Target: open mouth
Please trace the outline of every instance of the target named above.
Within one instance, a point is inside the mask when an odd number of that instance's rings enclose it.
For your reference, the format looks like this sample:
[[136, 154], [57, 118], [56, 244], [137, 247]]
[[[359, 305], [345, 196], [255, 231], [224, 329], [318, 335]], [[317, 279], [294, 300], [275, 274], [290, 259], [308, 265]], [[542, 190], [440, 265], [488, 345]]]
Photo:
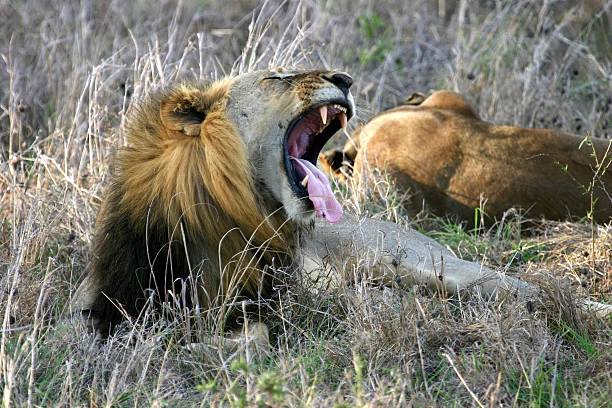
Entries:
[[291, 187], [297, 196], [304, 199], [309, 198], [318, 216], [324, 216], [328, 222], [337, 222], [343, 216], [341, 207], [334, 197], [327, 177], [316, 168], [318, 156], [326, 142], [340, 129], [346, 129], [347, 122], [352, 115], [352, 111], [346, 105], [344, 101], [330, 101], [329, 103], [315, 107], [301, 114], [292, 121], [285, 137], [284, 152], [285, 165]]

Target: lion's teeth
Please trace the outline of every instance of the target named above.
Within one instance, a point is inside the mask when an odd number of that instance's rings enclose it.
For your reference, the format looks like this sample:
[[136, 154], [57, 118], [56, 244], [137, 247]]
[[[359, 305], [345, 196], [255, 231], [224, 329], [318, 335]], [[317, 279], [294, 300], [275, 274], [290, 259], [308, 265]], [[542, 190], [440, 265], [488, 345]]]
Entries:
[[322, 120], [323, 125], [326, 125], [327, 121], [327, 106], [321, 106], [319, 109], [319, 110]]
[[308, 183], [308, 179], [309, 177], [307, 174], [301, 182], [302, 186], [306, 187]]
[[343, 112], [346, 112], [347, 110], [346, 108], [340, 105], [336, 104], [334, 104], [333, 107]]
[[345, 113], [343, 112], [342, 111], [339, 115], [340, 125], [341, 123], [341, 128], [345, 131], [346, 131], [347, 123], [347, 117]]

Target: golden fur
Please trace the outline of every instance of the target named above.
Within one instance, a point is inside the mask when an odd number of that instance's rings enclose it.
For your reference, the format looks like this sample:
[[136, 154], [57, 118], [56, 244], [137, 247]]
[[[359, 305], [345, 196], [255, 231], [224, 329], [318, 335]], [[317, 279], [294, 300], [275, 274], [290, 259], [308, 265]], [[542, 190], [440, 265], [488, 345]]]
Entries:
[[[119, 162], [123, 164], [121, 173], [126, 192], [120, 204], [140, 219], [134, 221], [141, 223], [154, 223], [165, 222], [177, 229], [181, 223], [191, 236], [215, 249], [230, 229], [238, 227], [242, 233], [230, 233], [220, 249], [223, 268], [238, 254], [243, 257], [249, 255], [244, 250], [248, 241], [286, 251], [285, 237], [276, 232], [283, 221], [263, 212], [258, 204], [246, 147], [234, 126], [225, 115], [226, 96], [232, 81], [228, 79], [202, 89], [195, 84], [182, 84], [159, 96], [160, 109], [156, 103], [144, 105], [133, 121], [127, 134], [128, 143], [134, 147], [127, 149], [120, 155]], [[258, 262], [252, 257], [234, 263], [233, 270], [240, 268], [246, 271], [235, 284], [254, 293], [261, 281], [261, 270], [256, 268]], [[192, 123], [191, 118], [184, 118], [179, 114], [193, 109], [207, 113], [203, 123]], [[230, 282], [235, 275], [233, 271], [226, 274], [227, 279], [223, 283], [223, 293], [228, 293]], [[213, 285], [208, 290], [209, 294], [219, 292]], [[263, 250], [258, 256], [270, 253]]]
[[[352, 172], [356, 176], [362, 176], [366, 165], [388, 169], [399, 187], [412, 193], [412, 197], [406, 205], [413, 216], [422, 209], [423, 202], [436, 215], [454, 215], [469, 223], [474, 221], [474, 209], [484, 203], [484, 211], [491, 218], [500, 220], [507, 208], [522, 207], [529, 216], [561, 219], [585, 217], [590, 210], [590, 198], [585, 189], [594, 177], [597, 160], [603, 167], [610, 166], [612, 156], [607, 140], [591, 139], [592, 146], [584, 143], [582, 137], [552, 130], [523, 128], [490, 124], [481, 120], [473, 108], [457, 93], [439, 90], [426, 99], [420, 94], [413, 94], [404, 105], [381, 113], [357, 129], [342, 151], [328, 151], [323, 156], [322, 165], [338, 176]], [[611, 198], [612, 172], [597, 175], [594, 192], [597, 201], [594, 216], [597, 222], [608, 222], [612, 216], [612, 203]], [[591, 156], [595, 150], [597, 159]]]

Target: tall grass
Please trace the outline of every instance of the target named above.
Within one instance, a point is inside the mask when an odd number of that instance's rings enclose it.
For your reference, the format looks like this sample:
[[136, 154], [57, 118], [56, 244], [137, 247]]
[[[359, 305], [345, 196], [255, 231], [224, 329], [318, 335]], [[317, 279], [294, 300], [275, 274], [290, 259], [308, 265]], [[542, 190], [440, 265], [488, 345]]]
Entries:
[[[429, 297], [419, 286], [407, 292], [377, 286], [367, 280], [334, 288], [322, 287], [301, 276], [290, 276], [272, 305], [265, 304], [273, 349], [266, 355], [252, 354], [247, 346], [237, 353], [222, 347], [223, 331], [206, 319], [199, 335], [209, 340], [205, 348], [193, 349], [183, 346], [190, 330], [179, 309], [162, 317], [149, 316], [138, 323], [127, 323], [106, 342], [97, 341], [69, 311], [70, 298], [91, 260], [90, 246], [96, 214], [112, 170], [108, 166], [116, 149], [126, 143], [120, 129], [130, 106], [153, 89], [182, 77], [209, 80], [254, 69], [280, 65], [304, 68], [339, 68], [352, 74], [358, 111], [350, 127], [415, 92], [444, 88], [462, 92], [488, 121], [547, 128], [610, 138], [612, 99], [612, 1], [590, 1], [576, 5], [570, 1], [426, 1], [422, 2], [353, 0], [280, 2], [222, 1], [0, 1], [0, 386], [3, 406], [423, 406], [605, 406], [612, 397], [612, 323], [580, 315], [571, 307], [577, 290], [609, 302], [612, 285], [611, 226], [540, 222], [526, 232], [522, 217], [509, 215], [506, 222], [489, 230], [466, 232], [450, 220], [405, 220], [398, 195], [383, 174], [367, 192], [342, 191], [347, 209], [428, 230], [461, 257], [478, 260], [540, 283], [547, 293], [541, 304], [477, 298], [450, 300]], [[344, 143], [340, 134], [333, 143]]]

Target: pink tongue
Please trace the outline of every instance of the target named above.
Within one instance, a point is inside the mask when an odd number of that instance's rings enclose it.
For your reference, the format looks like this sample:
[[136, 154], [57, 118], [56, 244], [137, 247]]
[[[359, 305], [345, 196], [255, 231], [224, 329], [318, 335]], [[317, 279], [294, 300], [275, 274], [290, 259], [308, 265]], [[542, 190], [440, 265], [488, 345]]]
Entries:
[[307, 160], [289, 157], [299, 165], [296, 168], [299, 177], [303, 179], [307, 174], [308, 178], [307, 186], [309, 197], [315, 208], [317, 216], [324, 216], [328, 222], [335, 223], [341, 219], [343, 212], [341, 206], [332, 193], [329, 181], [312, 163]]

